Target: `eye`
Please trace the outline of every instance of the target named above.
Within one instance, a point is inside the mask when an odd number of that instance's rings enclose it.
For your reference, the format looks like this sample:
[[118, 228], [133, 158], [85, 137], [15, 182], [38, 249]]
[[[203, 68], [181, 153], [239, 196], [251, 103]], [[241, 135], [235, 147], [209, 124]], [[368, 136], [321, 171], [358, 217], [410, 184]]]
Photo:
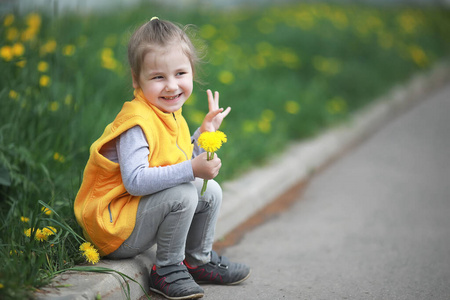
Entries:
[[155, 76], [150, 79], [154, 80], [163, 79], [163, 76], [159, 75], [157, 76]]
[[188, 73], [183, 71], [181, 72], [179, 72], [175, 75], [178, 76], [182, 76]]

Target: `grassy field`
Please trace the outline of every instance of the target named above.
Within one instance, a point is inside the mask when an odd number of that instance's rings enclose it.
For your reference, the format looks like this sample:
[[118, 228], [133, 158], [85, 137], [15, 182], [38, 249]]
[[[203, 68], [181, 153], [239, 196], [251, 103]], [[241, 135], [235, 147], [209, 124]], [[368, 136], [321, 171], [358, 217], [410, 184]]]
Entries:
[[[222, 128], [229, 140], [218, 153], [224, 163], [218, 181], [227, 180], [244, 172], [282, 149], [289, 141], [305, 138], [346, 119], [350, 115], [397, 84], [404, 82], [414, 74], [428, 69], [435, 63], [448, 57], [450, 49], [450, 11], [440, 8], [380, 7], [316, 3], [257, 8], [239, 8], [227, 12], [211, 9], [171, 9], [150, 5], [114, 13], [58, 16], [37, 12], [21, 15], [13, 11], [0, 16], [0, 237], [0, 256], [3, 262], [0, 273], [0, 297], [25, 299], [33, 289], [47, 282], [56, 272], [85, 261], [79, 250], [82, 239], [72, 211], [73, 201], [78, 189], [90, 146], [120, 109], [123, 102], [132, 99], [131, 81], [126, 60], [126, 45], [132, 31], [154, 15], [183, 24], [197, 25], [197, 44], [208, 49], [200, 74], [201, 84], [196, 84], [194, 94], [184, 107], [183, 112], [192, 130], [199, 126], [207, 110], [206, 89], [219, 90], [221, 105], [233, 107]], [[39, 235], [46, 226], [56, 229], [39, 239]]]

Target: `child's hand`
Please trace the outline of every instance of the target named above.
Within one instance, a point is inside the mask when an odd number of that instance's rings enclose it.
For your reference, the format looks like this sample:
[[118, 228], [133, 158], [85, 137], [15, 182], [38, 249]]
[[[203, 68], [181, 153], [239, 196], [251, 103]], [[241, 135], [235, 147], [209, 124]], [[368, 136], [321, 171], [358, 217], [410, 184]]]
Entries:
[[216, 90], [213, 97], [212, 91], [208, 89], [207, 91], [209, 110], [208, 114], [206, 115], [202, 124], [200, 127], [200, 132], [206, 132], [204, 131], [214, 132], [218, 130], [223, 120], [228, 114], [232, 108], [228, 107], [225, 111], [223, 108], [219, 108], [219, 94]]
[[208, 153], [204, 152], [192, 159], [191, 163], [194, 175], [196, 177], [208, 180], [215, 178], [218, 174], [222, 164], [220, 159], [215, 153], [213, 159], [208, 162], [206, 154]]

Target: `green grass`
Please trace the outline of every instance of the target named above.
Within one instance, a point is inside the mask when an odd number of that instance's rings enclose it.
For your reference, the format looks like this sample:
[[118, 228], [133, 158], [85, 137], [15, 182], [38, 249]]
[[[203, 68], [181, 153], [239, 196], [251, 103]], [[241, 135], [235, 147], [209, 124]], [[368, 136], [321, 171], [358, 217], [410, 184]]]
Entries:
[[[375, 7], [359, 5], [299, 4], [251, 9], [242, 7], [228, 11], [192, 9], [177, 9], [146, 5], [127, 11], [82, 16], [70, 15], [61, 16], [8, 14], [0, 17], [0, 229], [0, 254], [3, 262], [0, 273], [0, 297], [24, 298], [35, 288], [46, 283], [54, 273], [84, 261], [78, 250], [79, 242], [71, 232], [58, 224], [66, 224], [80, 235], [72, 210], [73, 201], [79, 186], [90, 146], [120, 109], [123, 102], [132, 98], [131, 82], [126, 61], [126, 44], [132, 30], [154, 15], [183, 24], [191, 23], [198, 26], [198, 36], [208, 47], [207, 61], [202, 67], [200, 79], [206, 84], [195, 86], [194, 94], [184, 107], [183, 112], [193, 131], [199, 125], [207, 109], [206, 89], [219, 90], [221, 106], [232, 106], [232, 111], [221, 128], [228, 136], [228, 141], [219, 152], [223, 165], [218, 181], [228, 180], [263, 162], [293, 140], [307, 138], [328, 127], [343, 121], [350, 115], [393, 87], [406, 81], [415, 73], [428, 70], [434, 63], [448, 57], [450, 44], [450, 10], [441, 8]], [[40, 242], [23, 234], [26, 228], [41, 228], [48, 225], [55, 226], [59, 232], [48, 241]], [[39, 200], [51, 205], [60, 216], [43, 214]], [[28, 222], [21, 222], [21, 216], [29, 218]]]

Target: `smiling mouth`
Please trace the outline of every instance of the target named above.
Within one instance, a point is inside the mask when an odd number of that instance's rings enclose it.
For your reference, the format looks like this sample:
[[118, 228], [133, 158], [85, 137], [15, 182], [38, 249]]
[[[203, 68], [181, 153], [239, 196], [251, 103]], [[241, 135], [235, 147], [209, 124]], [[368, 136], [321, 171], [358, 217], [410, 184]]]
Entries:
[[180, 92], [180, 94], [173, 96], [167, 96], [159, 97], [165, 100], [174, 100], [179, 98], [179, 96], [180, 98], [182, 94]]

